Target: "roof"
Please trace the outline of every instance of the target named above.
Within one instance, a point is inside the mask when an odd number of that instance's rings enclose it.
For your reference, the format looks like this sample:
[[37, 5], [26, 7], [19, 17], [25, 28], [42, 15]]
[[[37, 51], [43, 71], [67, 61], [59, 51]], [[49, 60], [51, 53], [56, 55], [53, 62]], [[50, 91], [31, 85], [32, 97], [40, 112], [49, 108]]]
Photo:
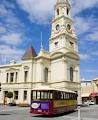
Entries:
[[90, 93], [83, 93], [82, 92], [81, 97], [89, 97], [90, 95]]
[[32, 47], [28, 48], [22, 58], [22, 60], [32, 59], [33, 58], [37, 56], [37, 55], [34, 48], [31, 46]]
[[37, 57], [39, 58], [40, 57], [44, 57], [49, 59], [50, 57], [50, 56], [49, 52], [45, 51], [46, 50], [41, 50], [38, 55]]
[[73, 91], [65, 88], [63, 89], [57, 88], [53, 88], [46, 86], [42, 86], [38, 88], [34, 88], [33, 90], [39, 90], [37, 91], [41, 90], [46, 91], [44, 90], [49, 90], [54, 91], [52, 90], [56, 91], [59, 91], [71, 93], [77, 93]]

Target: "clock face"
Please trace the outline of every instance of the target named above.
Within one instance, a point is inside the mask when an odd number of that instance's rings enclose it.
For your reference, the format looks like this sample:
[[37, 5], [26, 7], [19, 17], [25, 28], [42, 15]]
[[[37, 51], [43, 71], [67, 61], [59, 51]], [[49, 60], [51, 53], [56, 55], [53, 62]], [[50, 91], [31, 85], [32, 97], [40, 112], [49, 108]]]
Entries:
[[66, 29], [68, 33], [72, 33], [72, 29], [70, 24], [67, 24]]
[[57, 32], [60, 28], [60, 25], [58, 23], [56, 26], [56, 27]]

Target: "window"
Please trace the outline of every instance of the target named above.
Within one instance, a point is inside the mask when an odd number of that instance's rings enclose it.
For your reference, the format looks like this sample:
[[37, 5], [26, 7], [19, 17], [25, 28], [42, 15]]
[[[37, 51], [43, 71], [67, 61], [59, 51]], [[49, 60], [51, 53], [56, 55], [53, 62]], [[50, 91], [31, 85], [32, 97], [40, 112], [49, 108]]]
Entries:
[[14, 99], [17, 100], [18, 100], [18, 91], [14, 91]]
[[60, 28], [60, 25], [58, 23], [56, 26], [56, 27], [57, 32]]
[[62, 95], [61, 97], [61, 92], [57, 91], [54, 91], [53, 94], [53, 99], [57, 100], [61, 99]]
[[4, 91], [4, 97], [8, 97], [7, 96], [8, 91]]
[[28, 75], [28, 71], [24, 71], [24, 81], [27, 82]]
[[16, 72], [15, 82], [17, 83], [18, 76], [18, 72]]
[[45, 68], [44, 71], [44, 80], [46, 84], [48, 81], [48, 68]]
[[68, 31], [69, 30], [71, 30], [71, 25], [69, 23], [67, 26]]
[[27, 91], [24, 91], [24, 100], [27, 100]]
[[73, 47], [73, 44], [75, 43], [71, 42], [70, 41], [70, 46]]
[[6, 83], [8, 83], [9, 73], [7, 73], [6, 76]]
[[12, 83], [14, 80], [14, 73], [10, 73], [10, 82]]
[[33, 101], [34, 100], [37, 99], [36, 94], [37, 96], [36, 91], [31, 92], [33, 93], [32, 96]]
[[53, 43], [55, 44], [55, 47], [58, 47], [58, 42]]
[[70, 67], [70, 80], [73, 81], [73, 69], [74, 68]]
[[69, 13], [69, 9], [67, 7], [67, 16]]
[[59, 9], [57, 9], [57, 15], [59, 15]]

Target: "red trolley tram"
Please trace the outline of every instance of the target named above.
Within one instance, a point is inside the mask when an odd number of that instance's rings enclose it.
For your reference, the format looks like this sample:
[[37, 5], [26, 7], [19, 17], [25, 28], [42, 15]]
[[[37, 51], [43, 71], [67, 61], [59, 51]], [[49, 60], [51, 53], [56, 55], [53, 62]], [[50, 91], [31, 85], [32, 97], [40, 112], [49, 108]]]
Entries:
[[77, 107], [77, 94], [74, 92], [67, 89], [63, 90], [55, 89], [51, 88], [47, 89], [43, 88], [44, 89], [36, 89], [32, 90], [31, 98], [31, 102], [30, 113], [36, 114], [51, 115], [58, 114], [66, 112], [75, 110]]

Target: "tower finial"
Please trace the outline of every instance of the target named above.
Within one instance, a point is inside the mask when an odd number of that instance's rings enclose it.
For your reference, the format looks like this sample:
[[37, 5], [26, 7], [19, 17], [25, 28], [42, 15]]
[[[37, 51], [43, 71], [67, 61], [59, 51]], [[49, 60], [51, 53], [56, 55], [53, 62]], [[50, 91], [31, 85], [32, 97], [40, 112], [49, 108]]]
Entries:
[[57, 3], [69, 3], [69, 0], [57, 0]]
[[43, 49], [43, 43], [42, 32], [41, 33], [41, 52]]

